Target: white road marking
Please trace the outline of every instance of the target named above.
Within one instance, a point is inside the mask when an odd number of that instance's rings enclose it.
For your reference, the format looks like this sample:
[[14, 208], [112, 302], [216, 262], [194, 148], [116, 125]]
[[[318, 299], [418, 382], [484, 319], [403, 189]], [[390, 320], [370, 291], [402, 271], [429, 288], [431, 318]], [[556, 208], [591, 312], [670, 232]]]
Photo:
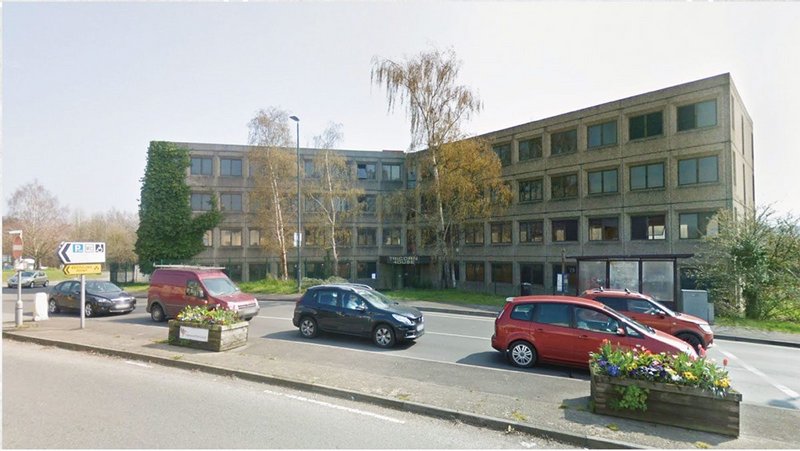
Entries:
[[482, 337], [472, 336], [457, 334], [442, 333], [426, 331], [426, 334], [433, 335], [438, 335], [455, 337], [462, 338], [475, 339], [479, 340], [484, 341], [490, 340], [490, 337]]
[[146, 368], [152, 368], [152, 366], [144, 363], [131, 361], [125, 360], [127, 361], [123, 361], [127, 364], [138, 366]]
[[302, 396], [280, 393], [268, 390], [264, 390], [264, 392], [275, 396], [280, 396], [299, 401], [318, 405], [329, 408], [340, 410], [365, 416], [367, 416], [398, 424], [405, 424], [404, 420], [401, 420], [386, 416], [352, 408], [342, 406], [326, 402], [310, 399]]
[[761, 371], [747, 364], [736, 356], [721, 349], [720, 352], [730, 359], [735, 360], [744, 368], [754, 374], [762, 378], [768, 383], [791, 398], [800, 398], [800, 394], [789, 388], [773, 380]]
[[466, 314], [453, 314], [434, 312], [423, 312], [424, 316], [443, 317], [461, 319], [494, 323], [495, 319], [494, 317], [490, 317], [478, 316]]
[[280, 317], [276, 317], [260, 315], [258, 315], [254, 318], [272, 319], [277, 320], [281, 320], [292, 321], [292, 318]]

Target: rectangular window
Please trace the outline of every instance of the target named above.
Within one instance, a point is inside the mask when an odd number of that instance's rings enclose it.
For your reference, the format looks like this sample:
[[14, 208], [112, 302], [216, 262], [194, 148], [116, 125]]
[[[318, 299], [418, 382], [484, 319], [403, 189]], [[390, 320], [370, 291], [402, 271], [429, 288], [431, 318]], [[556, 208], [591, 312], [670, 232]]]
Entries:
[[357, 163], [357, 176], [359, 180], [376, 180], [376, 163]]
[[677, 112], [678, 119], [677, 130], [681, 131], [712, 126], [717, 125], [717, 119], [716, 100], [711, 100], [678, 107]]
[[588, 140], [587, 147], [590, 148], [595, 148], [615, 144], [617, 143], [617, 121], [615, 120], [604, 123], [590, 126], [587, 129]]
[[713, 182], [718, 181], [718, 160], [717, 156], [708, 156], [710, 157], [697, 158], [682, 160], [678, 161], [678, 171], [679, 185], [688, 185]]
[[493, 150], [498, 156], [501, 162], [501, 166], [506, 166], [511, 164], [511, 146], [510, 142], [505, 144], [493, 146]]
[[512, 227], [511, 222], [502, 222], [500, 223], [491, 223], [491, 244], [512, 244]]
[[577, 152], [577, 128], [565, 131], [551, 134], [551, 155], [559, 155]]
[[263, 244], [261, 230], [257, 229], [249, 229], [249, 247], [255, 247], [259, 246]]
[[195, 175], [208, 176], [212, 175], [212, 158], [208, 157], [191, 157], [191, 175]]
[[401, 228], [397, 227], [393, 228], [383, 228], [383, 244], [386, 246], [401, 246]]
[[221, 158], [220, 161], [220, 176], [242, 177], [242, 159], [231, 159]]
[[416, 172], [412, 170], [409, 170], [407, 174], [407, 186], [409, 189], [413, 189], [416, 187], [417, 183], [417, 179]]
[[357, 262], [357, 278], [362, 279], [372, 279], [377, 272], [377, 266], [376, 262], [373, 261], [369, 262]]
[[684, 213], [679, 215], [680, 229], [680, 239], [697, 239], [706, 235], [713, 236], [717, 234], [718, 229], [716, 220], [712, 219], [714, 216], [714, 212], [702, 212], [698, 213]]
[[323, 243], [324, 237], [320, 229], [315, 227], [304, 227], [303, 244], [305, 246], [313, 247], [316, 246], [321, 246]]
[[492, 274], [491, 275], [493, 283], [502, 283], [511, 284], [513, 280], [512, 271], [512, 263], [491, 263]]
[[531, 283], [530, 284], [543, 287], [544, 285], [544, 265], [539, 263], [523, 264], [520, 264], [520, 282], [523, 283]]
[[588, 174], [589, 194], [597, 194], [614, 193], [618, 192], [618, 172], [616, 168], [612, 170], [609, 170], [590, 172]]
[[377, 206], [376, 202], [377, 198], [376, 195], [363, 195], [358, 197], [358, 202], [359, 206], [363, 212], [370, 214], [374, 214], [377, 210]]
[[470, 245], [484, 245], [484, 228], [483, 224], [467, 224], [465, 227], [465, 244]]
[[569, 304], [546, 303], [542, 303], [538, 305], [535, 317], [535, 322], [566, 327], [571, 327], [572, 308]]
[[633, 166], [630, 169], [630, 187], [631, 191], [658, 188], [664, 188], [664, 163], [654, 163], [645, 165]]
[[519, 161], [524, 161], [528, 160], [542, 157], [542, 137], [537, 137], [535, 138], [519, 141], [518, 148], [519, 146]]
[[542, 243], [544, 240], [543, 225], [543, 221], [521, 221], [519, 224], [519, 239], [520, 243]]
[[568, 175], [555, 176], [551, 177], [551, 199], [561, 199], [574, 198], [578, 196], [578, 179], [577, 174], [566, 174]]
[[303, 164], [304, 176], [306, 178], [317, 178], [320, 176], [315, 169], [315, 166], [313, 160], [303, 160]]
[[203, 245], [206, 247], [212, 247], [213, 245], [213, 232], [212, 230], [208, 230], [204, 232], [203, 237]]
[[485, 281], [484, 272], [484, 264], [481, 262], [467, 262], [465, 266], [466, 266], [466, 281], [471, 282], [479, 282], [483, 283]]
[[212, 206], [211, 199], [211, 194], [196, 193], [192, 193], [190, 199], [191, 207], [192, 211], [210, 211]]
[[632, 117], [629, 120], [629, 139], [632, 140], [661, 135], [663, 134], [663, 113], [660, 111]]
[[242, 246], [242, 230], [222, 229], [220, 232], [220, 246], [225, 247], [238, 247]]
[[234, 194], [228, 193], [224, 193], [220, 195], [220, 201], [221, 207], [223, 211], [242, 211], [242, 195], [239, 193]]
[[388, 164], [384, 163], [382, 166], [382, 179], [386, 181], [397, 181], [401, 180], [402, 168], [402, 164]]
[[665, 240], [666, 238], [665, 215], [645, 215], [641, 216], [631, 216], [631, 240]]
[[589, 241], [619, 241], [619, 229], [618, 218], [613, 217], [611, 218], [589, 218]]
[[578, 241], [578, 219], [574, 219], [570, 220], [552, 220], [552, 240], [555, 242]]
[[536, 180], [520, 181], [519, 184], [519, 202], [523, 203], [526, 202], [541, 201], [543, 198], [543, 182], [541, 178]]
[[376, 228], [357, 228], [357, 246], [375, 246], [377, 241], [376, 240]]

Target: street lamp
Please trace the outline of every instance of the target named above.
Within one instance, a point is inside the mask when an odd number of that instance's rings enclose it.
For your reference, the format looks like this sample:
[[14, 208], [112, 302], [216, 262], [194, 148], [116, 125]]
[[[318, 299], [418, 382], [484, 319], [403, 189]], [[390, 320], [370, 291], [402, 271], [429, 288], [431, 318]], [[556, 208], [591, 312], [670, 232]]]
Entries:
[[298, 294], [301, 292], [301, 280], [302, 276], [301, 261], [302, 234], [301, 229], [301, 216], [302, 212], [301, 205], [301, 196], [300, 167], [299, 144], [299, 125], [300, 119], [296, 116], [290, 116], [290, 119], [296, 122], [296, 153], [297, 175], [297, 206], [298, 210], [297, 215], [297, 283]]

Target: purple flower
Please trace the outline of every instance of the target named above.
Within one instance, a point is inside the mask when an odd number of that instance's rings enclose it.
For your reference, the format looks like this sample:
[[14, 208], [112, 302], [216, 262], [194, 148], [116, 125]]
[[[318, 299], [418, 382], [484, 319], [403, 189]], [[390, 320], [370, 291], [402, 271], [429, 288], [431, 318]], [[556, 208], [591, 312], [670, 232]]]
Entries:
[[608, 366], [607, 370], [609, 375], [613, 377], [617, 377], [620, 374], [619, 367], [613, 364]]

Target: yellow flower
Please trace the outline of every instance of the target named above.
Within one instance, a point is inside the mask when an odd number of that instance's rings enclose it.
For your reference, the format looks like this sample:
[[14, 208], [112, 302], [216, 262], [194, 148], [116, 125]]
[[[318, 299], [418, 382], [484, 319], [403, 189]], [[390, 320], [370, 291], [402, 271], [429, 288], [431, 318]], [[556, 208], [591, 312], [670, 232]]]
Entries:
[[721, 388], [728, 388], [730, 384], [729, 380], [727, 377], [721, 379], [714, 382], [714, 385]]
[[697, 377], [695, 375], [688, 371], [686, 371], [683, 373], [683, 377], [687, 380], [692, 381], [697, 380]]

